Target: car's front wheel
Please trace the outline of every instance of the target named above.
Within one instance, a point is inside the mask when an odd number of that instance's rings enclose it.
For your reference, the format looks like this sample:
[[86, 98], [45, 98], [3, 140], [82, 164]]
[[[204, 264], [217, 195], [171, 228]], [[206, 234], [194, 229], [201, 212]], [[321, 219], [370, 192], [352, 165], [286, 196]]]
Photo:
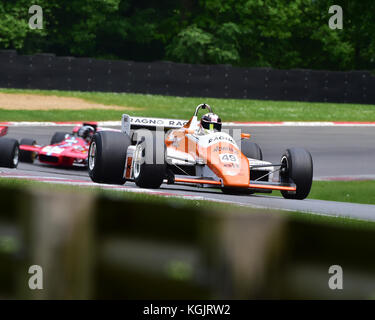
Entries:
[[259, 160], [262, 160], [263, 158], [262, 152], [261, 149], [257, 143], [251, 142], [247, 139], [242, 139], [241, 142], [241, 152], [248, 158]]
[[[29, 163], [33, 163], [35, 159], [36, 155], [35, 152], [23, 150], [20, 150], [19, 155], [19, 161], [22, 162]], [[36, 145], [36, 141], [32, 139], [26, 138], [22, 139], [21, 138], [20, 145], [26, 145], [31, 146]]]
[[65, 140], [66, 137], [70, 135], [68, 132], [55, 132], [55, 133], [52, 137], [50, 143], [52, 145], [59, 143]]
[[280, 173], [280, 182], [284, 182], [288, 183], [292, 182], [296, 184], [296, 191], [295, 193], [287, 191], [281, 191], [283, 197], [289, 199], [294, 199], [303, 200], [309, 195], [311, 188], [313, 176], [313, 163], [311, 155], [308, 151], [302, 148], [291, 148], [286, 150], [282, 156], [281, 160], [282, 166]]
[[116, 184], [124, 184], [126, 180], [124, 177], [124, 172], [127, 150], [131, 143], [130, 137], [126, 134], [120, 132], [102, 131], [95, 134], [90, 145], [88, 157], [88, 170], [90, 178], [95, 182], [99, 183]]
[[134, 174], [134, 179], [137, 186], [144, 188], [159, 188], [163, 181], [166, 176], [165, 148], [164, 142], [160, 144], [156, 143], [156, 139], [154, 135], [153, 139], [149, 139], [143, 140], [137, 143], [134, 156], [134, 162], [133, 166]]

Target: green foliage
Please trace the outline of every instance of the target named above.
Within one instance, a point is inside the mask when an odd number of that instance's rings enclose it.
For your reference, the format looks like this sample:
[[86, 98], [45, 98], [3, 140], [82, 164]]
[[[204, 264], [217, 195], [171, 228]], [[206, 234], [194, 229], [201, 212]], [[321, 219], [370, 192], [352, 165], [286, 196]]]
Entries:
[[[14, 1], [2, 0], [0, 4], [0, 48], [12, 48], [27, 54], [38, 52], [54, 52], [60, 55], [89, 56], [102, 58], [127, 59], [139, 61], [170, 60], [178, 62], [212, 64], [224, 64], [228, 63], [241, 66], [287, 68], [304, 68], [342, 70], [375, 68], [375, 2], [371, 0], [354, 1], [350, 0], [338, 0], [333, 3], [342, 6], [344, 13], [344, 30], [332, 30], [328, 27], [330, 0], [165, 0], [161, 2], [156, 0], [22, 0]], [[28, 8], [33, 4], [40, 4], [44, 12], [44, 30], [30, 30], [28, 26]]]
[[212, 47], [213, 41], [213, 36], [209, 33], [205, 32], [201, 29], [194, 25], [192, 25], [184, 29], [179, 33], [174, 41], [167, 47], [167, 51], [170, 56], [182, 62], [193, 63], [197, 63], [205, 61], [207, 58], [207, 53], [208, 49]]
[[195, 25], [192, 25], [182, 30], [171, 44], [167, 46], [167, 57], [173, 60], [189, 63], [211, 63], [215, 64], [226, 63], [238, 63], [240, 60], [238, 42], [236, 38], [240, 31], [237, 25], [233, 23], [226, 23], [219, 27], [216, 33], [212, 34], [203, 30]]
[[20, 1], [19, 5], [15, 5], [11, 2], [7, 1], [0, 2], [0, 47], [4, 48], [8, 48], [21, 49], [27, 36], [31, 31], [28, 27], [28, 20], [27, 18], [28, 8], [26, 5], [25, 1]]

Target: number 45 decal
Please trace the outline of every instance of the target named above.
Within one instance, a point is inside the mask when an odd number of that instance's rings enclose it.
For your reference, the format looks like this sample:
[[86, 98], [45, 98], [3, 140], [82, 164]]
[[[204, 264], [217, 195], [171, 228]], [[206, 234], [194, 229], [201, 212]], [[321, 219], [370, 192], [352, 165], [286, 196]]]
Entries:
[[220, 154], [220, 159], [222, 162], [233, 163], [238, 163], [238, 159], [236, 155], [232, 154]]

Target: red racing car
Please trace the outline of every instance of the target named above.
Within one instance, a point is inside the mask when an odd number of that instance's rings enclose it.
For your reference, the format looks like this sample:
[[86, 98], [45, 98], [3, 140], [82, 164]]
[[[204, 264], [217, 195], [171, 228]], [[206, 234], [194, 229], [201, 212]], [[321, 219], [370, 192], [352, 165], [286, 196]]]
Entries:
[[96, 132], [101, 130], [103, 130], [97, 127], [97, 123], [87, 122], [75, 127], [72, 133], [64, 132], [56, 132], [53, 136], [49, 145], [42, 146], [38, 145], [35, 140], [29, 138], [25, 138], [20, 141], [20, 151], [19, 158], [20, 162], [32, 163], [37, 159], [42, 163], [50, 165], [66, 167], [79, 166], [86, 166], [87, 164], [88, 152], [90, 143], [93, 136]]

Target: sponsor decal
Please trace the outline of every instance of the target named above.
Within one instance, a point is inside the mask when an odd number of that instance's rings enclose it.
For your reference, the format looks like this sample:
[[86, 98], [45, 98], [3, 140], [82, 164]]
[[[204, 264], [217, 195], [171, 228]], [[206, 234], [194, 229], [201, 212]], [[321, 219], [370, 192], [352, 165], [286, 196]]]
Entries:
[[229, 154], [225, 153], [226, 154], [220, 154], [219, 157], [221, 162], [226, 163], [239, 163], [238, 157], [237, 156], [233, 154]]
[[234, 140], [228, 135], [216, 135], [208, 140], [208, 144], [211, 145], [211, 144], [224, 141], [227, 142], [234, 144], [235, 144]]
[[47, 146], [42, 149], [42, 152], [44, 152], [48, 155], [55, 154], [61, 154], [64, 150], [64, 149], [57, 146]]
[[170, 120], [169, 122], [169, 126], [174, 126], [181, 127], [183, 126], [188, 122], [186, 121]]
[[164, 124], [164, 120], [160, 119], [141, 118], [131, 118], [131, 123], [134, 124], [151, 125], [158, 125], [163, 126]]
[[219, 152], [217, 153], [224, 152], [228, 152], [236, 154], [239, 154], [239, 151], [231, 146], [227, 147], [217, 146], [213, 149], [213, 152]]
[[158, 126], [169, 127], [178, 128], [184, 126], [187, 122], [188, 121], [182, 120], [167, 119], [147, 118], [135, 117], [131, 117], [131, 124], [135, 125], [152, 126]]

